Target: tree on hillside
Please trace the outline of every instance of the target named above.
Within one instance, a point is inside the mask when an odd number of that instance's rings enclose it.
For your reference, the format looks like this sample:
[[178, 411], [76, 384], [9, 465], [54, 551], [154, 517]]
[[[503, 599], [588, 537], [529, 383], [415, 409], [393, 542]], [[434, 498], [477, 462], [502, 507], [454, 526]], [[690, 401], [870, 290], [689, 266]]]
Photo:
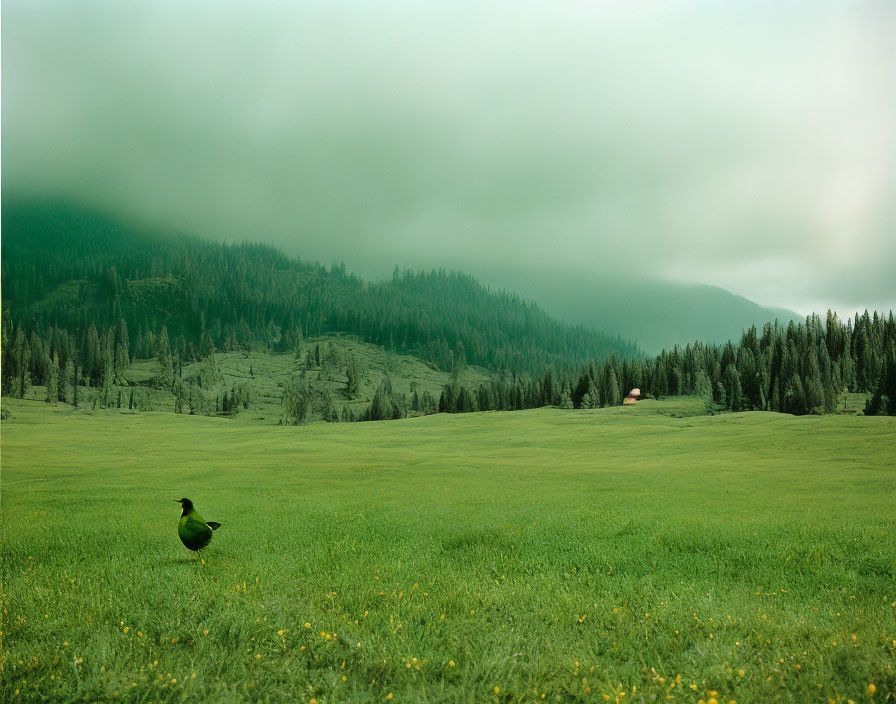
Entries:
[[339, 415], [336, 409], [332, 395], [329, 389], [325, 388], [320, 393], [318, 402], [320, 407], [321, 418], [327, 422], [339, 422]]
[[72, 395], [72, 405], [77, 408], [79, 405], [79, 390], [81, 374], [81, 371], [77, 365], [75, 365], [73, 374]]
[[309, 385], [300, 381], [297, 377], [293, 376], [285, 386], [281, 402], [283, 407], [286, 424], [298, 425], [307, 423], [310, 419], [312, 404], [312, 391]]
[[15, 379], [13, 393], [20, 398], [24, 398], [25, 394], [31, 383], [30, 361], [31, 353], [31, 349], [26, 340], [24, 332], [20, 327], [17, 332], [13, 350], [13, 355], [15, 366]]
[[603, 383], [601, 393], [602, 406], [616, 406], [621, 404], [621, 396], [617, 376], [614, 366], [608, 364], [605, 368], [602, 378]]
[[352, 400], [358, 395], [360, 387], [360, 372], [358, 362], [354, 354], [349, 355], [346, 367], [346, 374], [347, 380], [344, 392], [347, 399]]
[[705, 370], [701, 369], [697, 372], [695, 382], [696, 392], [703, 402], [705, 411], [711, 415], [715, 413], [714, 405], [714, 399], [712, 391], [712, 386], [708, 376]]
[[129, 347], [129, 337], [127, 325], [125, 319], [120, 317], [117, 329], [116, 336], [115, 373], [116, 380], [121, 379], [123, 374], [128, 368], [130, 364]]
[[157, 357], [162, 366], [159, 377], [162, 388], [170, 388], [174, 380], [174, 374], [172, 354], [168, 337], [167, 326], [163, 326], [159, 337]]
[[53, 357], [49, 366], [49, 373], [46, 386], [46, 401], [56, 404], [59, 398], [59, 364], [58, 355], [54, 352]]
[[864, 412], [867, 415], [887, 415], [896, 416], [896, 355], [895, 348], [891, 345], [883, 362], [880, 366], [879, 378], [874, 393], [869, 396]]
[[438, 410], [437, 405], [435, 400], [429, 391], [424, 390], [424, 391], [420, 399], [420, 411], [425, 415], [435, 414]]
[[729, 362], [726, 366], [723, 375], [722, 382], [724, 389], [727, 406], [734, 411], [739, 411], [744, 410], [744, 398], [741, 384], [737, 369], [733, 362]]
[[100, 391], [101, 403], [104, 408], [111, 405], [114, 375], [114, 362], [111, 339], [111, 335], [109, 335], [103, 350], [103, 359], [100, 383]]
[[375, 393], [369, 409], [369, 419], [373, 421], [391, 419], [393, 415], [392, 402], [392, 389], [390, 377], [386, 375], [378, 387]]
[[199, 350], [199, 354], [204, 358], [208, 357], [214, 354], [216, 350], [209, 330], [207, 328], [202, 332]]
[[76, 393], [74, 387], [76, 383], [75, 376], [75, 367], [72, 358], [68, 358], [58, 384], [60, 400], [71, 403], [75, 406], [75, 397]]
[[568, 388], [564, 388], [561, 393], [559, 401], [558, 406], [563, 409], [573, 409], [573, 405], [571, 396], [570, 392]]
[[592, 377], [588, 374], [587, 379], [587, 383], [584, 394], [583, 394], [580, 407], [586, 409], [595, 409], [600, 407], [600, 402], [599, 393], [596, 385], [595, 385]]

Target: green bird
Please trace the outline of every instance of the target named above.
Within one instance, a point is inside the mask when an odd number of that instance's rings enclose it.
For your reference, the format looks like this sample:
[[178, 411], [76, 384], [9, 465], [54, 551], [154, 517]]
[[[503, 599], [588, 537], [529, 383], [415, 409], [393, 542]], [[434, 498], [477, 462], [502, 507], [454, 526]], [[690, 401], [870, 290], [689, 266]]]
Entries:
[[186, 497], [176, 501], [182, 505], [182, 514], [178, 524], [178, 535], [185, 546], [189, 549], [197, 552], [203, 565], [206, 563], [199, 552], [211, 542], [213, 531], [218, 529], [222, 524], [215, 522], [207, 522], [196, 511], [191, 500]]

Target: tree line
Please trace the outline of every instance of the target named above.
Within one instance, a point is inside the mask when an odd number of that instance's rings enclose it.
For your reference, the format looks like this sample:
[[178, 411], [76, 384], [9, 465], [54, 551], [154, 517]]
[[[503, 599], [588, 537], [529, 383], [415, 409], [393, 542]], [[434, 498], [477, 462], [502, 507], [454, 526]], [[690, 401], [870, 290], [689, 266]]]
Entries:
[[865, 312], [845, 322], [829, 311], [824, 324], [818, 315], [810, 315], [803, 323], [767, 324], [760, 331], [754, 326], [744, 332], [739, 342], [714, 345], [698, 342], [664, 352], [652, 359], [617, 360], [613, 357], [600, 363], [587, 363], [575, 374], [550, 370], [538, 380], [512, 374], [470, 390], [454, 382], [445, 385], [439, 404], [439, 411], [514, 410], [550, 405], [568, 408], [594, 408], [619, 405], [633, 388], [639, 388], [642, 394], [660, 398], [671, 395], [700, 395], [708, 412], [761, 410], [790, 413], [796, 415], [833, 413], [841, 409], [846, 392], [866, 393], [865, 415], [896, 415], [896, 323], [891, 312], [886, 316]]
[[[120, 352], [134, 358], [155, 358], [164, 327], [173, 356], [183, 364], [205, 358], [212, 352], [256, 349], [292, 353], [298, 340], [334, 332], [347, 333], [390, 350], [415, 355], [449, 371], [456, 363], [537, 373], [550, 366], [571, 368], [590, 359], [639, 356], [638, 346], [621, 338], [553, 319], [535, 305], [510, 292], [490, 289], [463, 272], [396, 270], [388, 281], [368, 282], [346, 272], [344, 265], [309, 264], [264, 244], [228, 244], [187, 237], [147, 235], [98, 216], [60, 205], [9, 203], [3, 208], [2, 274], [4, 286], [3, 317], [11, 319], [13, 341], [21, 328], [28, 342], [36, 334], [48, 345], [58, 329], [76, 340], [75, 351], [85, 355], [74, 362], [95, 382], [106, 361], [88, 355], [102, 348], [111, 329], [113, 368]], [[44, 379], [46, 360], [33, 356], [33, 379]], [[94, 327], [99, 344], [83, 342]]]
[[[158, 358], [162, 367], [156, 383], [174, 394], [177, 409], [192, 412], [235, 412], [249, 404], [248, 388], [221, 391], [213, 356], [218, 351], [261, 349], [305, 355], [305, 366], [344, 368], [349, 400], [358, 393], [358, 370], [353, 360], [336, 360], [303, 343], [307, 336], [340, 331], [391, 350], [412, 353], [449, 372], [473, 363], [496, 371], [493, 382], [466, 389], [454, 375], [437, 400], [430, 395], [396, 396], [386, 378], [366, 411], [339, 415], [339, 420], [396, 418], [412, 413], [512, 410], [550, 405], [576, 409], [619, 405], [632, 387], [652, 396], [698, 394], [710, 410], [765, 410], [804, 414], [836, 412], [845, 392], [867, 393], [866, 414], [896, 414], [896, 326], [891, 315], [866, 312], [844, 322], [832, 313], [785, 325], [771, 324], [746, 330], [739, 341], [720, 345], [697, 342], [645, 359], [633, 343], [583, 328], [565, 325], [512, 293], [491, 290], [463, 273], [394, 271], [391, 280], [371, 283], [346, 273], [343, 265], [308, 264], [265, 245], [216, 243], [188, 237], [148, 236], [72, 208], [11, 204], [3, 210], [2, 393], [23, 396], [31, 384], [47, 387], [47, 400], [77, 401], [85, 386], [102, 405], [122, 404], [115, 390], [133, 359]], [[300, 378], [287, 392], [290, 419], [315, 416], [336, 420], [335, 405]], [[185, 378], [184, 365], [204, 360], [199, 371]]]

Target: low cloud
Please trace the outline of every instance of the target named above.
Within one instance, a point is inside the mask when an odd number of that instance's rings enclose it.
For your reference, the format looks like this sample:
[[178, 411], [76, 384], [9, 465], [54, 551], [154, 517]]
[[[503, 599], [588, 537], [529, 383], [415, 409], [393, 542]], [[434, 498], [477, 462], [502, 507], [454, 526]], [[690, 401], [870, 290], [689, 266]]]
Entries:
[[810, 309], [896, 308], [892, 274], [896, 269], [896, 88], [896, 9], [887, 1], [726, 3], [700, 2], [420, 3], [132, 3], [4, 2], [3, 15], [3, 181], [5, 194], [66, 197], [147, 225], [231, 239], [265, 239], [307, 258], [342, 262], [367, 275], [386, 275], [394, 265], [505, 272], [506, 282], [527, 276], [612, 277], [631, 270], [648, 277], [715, 284], [765, 304]]

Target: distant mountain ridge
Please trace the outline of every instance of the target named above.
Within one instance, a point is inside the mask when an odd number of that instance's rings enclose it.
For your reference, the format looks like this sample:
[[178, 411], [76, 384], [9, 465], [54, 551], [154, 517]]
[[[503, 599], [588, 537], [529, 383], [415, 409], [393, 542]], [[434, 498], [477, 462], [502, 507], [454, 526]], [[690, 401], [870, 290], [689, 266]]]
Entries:
[[209, 347], [226, 350], [262, 348], [274, 351], [288, 351], [298, 338], [340, 332], [395, 351], [412, 353], [447, 370], [469, 363], [492, 369], [539, 373], [552, 366], [569, 367], [614, 356], [626, 359], [642, 356], [637, 345], [616, 335], [554, 319], [537, 305], [509, 291], [489, 289], [467, 274], [442, 270], [426, 272], [397, 271], [389, 281], [367, 282], [339, 267], [304, 262], [262, 243], [227, 244], [195, 237], [150, 234], [99, 213], [56, 201], [3, 202], [2, 264], [4, 317], [27, 329], [57, 327], [67, 330], [81, 346], [90, 328], [109, 330], [134, 354], [151, 358], [153, 345], [163, 326], [181, 360], [200, 358]]
[[636, 341], [645, 352], [652, 354], [696, 341], [719, 344], [739, 340], [743, 330], [755, 324], [760, 330], [763, 324], [777, 320], [783, 324], [802, 321], [804, 316], [783, 308], [766, 308], [748, 299], [718, 287], [706, 284], [689, 284], [621, 277], [612, 279], [582, 280], [571, 279], [558, 286], [547, 281], [521, 282], [520, 293], [540, 302], [549, 313], [570, 323], [597, 326], [601, 329]]

